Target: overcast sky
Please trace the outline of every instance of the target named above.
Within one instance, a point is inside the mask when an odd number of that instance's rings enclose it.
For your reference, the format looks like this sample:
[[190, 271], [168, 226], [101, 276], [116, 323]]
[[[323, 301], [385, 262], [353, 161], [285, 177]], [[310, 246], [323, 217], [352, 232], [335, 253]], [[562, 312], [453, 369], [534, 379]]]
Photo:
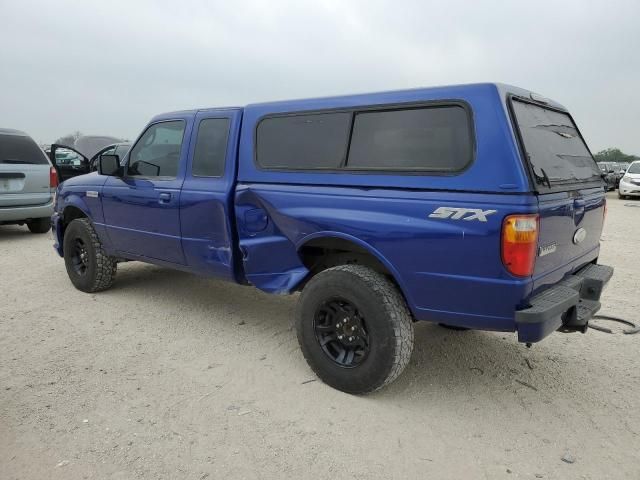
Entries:
[[514, 84], [553, 98], [569, 108], [594, 152], [613, 145], [640, 156], [640, 1], [501, 1], [321, 1], [284, 0], [256, 1], [50, 1], [0, 0], [0, 126], [24, 129], [40, 142], [50, 142], [71, 131], [135, 138], [152, 115], [170, 110], [244, 104], [257, 101], [320, 96], [434, 85], [495, 81]]

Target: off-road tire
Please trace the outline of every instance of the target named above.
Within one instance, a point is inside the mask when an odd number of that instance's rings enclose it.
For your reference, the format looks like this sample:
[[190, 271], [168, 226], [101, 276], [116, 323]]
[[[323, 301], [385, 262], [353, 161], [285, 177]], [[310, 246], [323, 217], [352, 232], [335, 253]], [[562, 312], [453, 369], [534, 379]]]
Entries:
[[27, 226], [31, 233], [41, 234], [46, 233], [51, 229], [51, 221], [49, 217], [45, 217], [43, 218], [39, 218], [31, 220], [27, 222]]
[[[66, 229], [63, 242], [63, 248], [66, 270], [71, 281], [76, 288], [84, 292], [91, 293], [105, 290], [111, 287], [114, 282], [117, 269], [117, 261], [112, 257], [106, 255], [99, 239], [90, 221], [85, 218], [79, 218], [72, 221]], [[87, 260], [86, 271], [81, 275], [74, 267], [74, 248], [76, 240], [80, 240], [85, 247]]]
[[[401, 293], [393, 282], [382, 274], [362, 265], [341, 265], [324, 270], [313, 277], [306, 285], [301, 293], [296, 312], [296, 327], [298, 340], [303, 354], [309, 365], [322, 381], [334, 388], [350, 394], [363, 394], [375, 391], [390, 383], [397, 378], [409, 362], [413, 348], [414, 334], [412, 316]], [[335, 298], [344, 299], [354, 305], [366, 323], [369, 349], [361, 363], [349, 368], [337, 364], [323, 350], [316, 335], [315, 324], [317, 311], [323, 303]]]

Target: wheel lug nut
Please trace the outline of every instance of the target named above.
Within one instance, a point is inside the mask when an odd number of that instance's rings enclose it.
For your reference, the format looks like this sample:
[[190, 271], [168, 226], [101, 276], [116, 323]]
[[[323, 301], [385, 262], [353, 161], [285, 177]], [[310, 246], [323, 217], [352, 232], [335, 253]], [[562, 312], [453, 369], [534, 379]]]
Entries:
[[353, 341], [354, 337], [349, 337], [349, 341]]
[[351, 328], [352, 331], [355, 331], [356, 329], [355, 325], [354, 327], [353, 325]]
[[344, 337], [342, 335], [338, 335], [338, 339], [340, 339], [340, 340]]

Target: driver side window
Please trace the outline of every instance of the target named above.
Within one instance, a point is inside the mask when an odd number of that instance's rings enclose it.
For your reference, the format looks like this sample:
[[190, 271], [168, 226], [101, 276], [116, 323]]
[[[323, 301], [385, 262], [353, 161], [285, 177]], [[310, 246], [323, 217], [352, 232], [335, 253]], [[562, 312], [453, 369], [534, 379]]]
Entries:
[[160, 177], [175, 178], [177, 175], [181, 148], [185, 126], [185, 122], [181, 120], [157, 123], [149, 127], [131, 150], [127, 171], [127, 176]]

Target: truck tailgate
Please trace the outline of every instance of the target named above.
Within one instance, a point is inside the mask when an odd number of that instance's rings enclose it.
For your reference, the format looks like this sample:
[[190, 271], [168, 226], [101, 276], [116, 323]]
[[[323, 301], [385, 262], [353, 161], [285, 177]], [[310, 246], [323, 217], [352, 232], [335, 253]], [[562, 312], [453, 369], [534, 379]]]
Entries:
[[539, 227], [538, 252], [534, 272], [534, 291], [546, 285], [558, 282], [566, 275], [596, 258], [603, 225], [605, 206], [605, 193], [602, 188], [592, 188], [590, 189], [578, 190], [539, 195], [540, 222]]

